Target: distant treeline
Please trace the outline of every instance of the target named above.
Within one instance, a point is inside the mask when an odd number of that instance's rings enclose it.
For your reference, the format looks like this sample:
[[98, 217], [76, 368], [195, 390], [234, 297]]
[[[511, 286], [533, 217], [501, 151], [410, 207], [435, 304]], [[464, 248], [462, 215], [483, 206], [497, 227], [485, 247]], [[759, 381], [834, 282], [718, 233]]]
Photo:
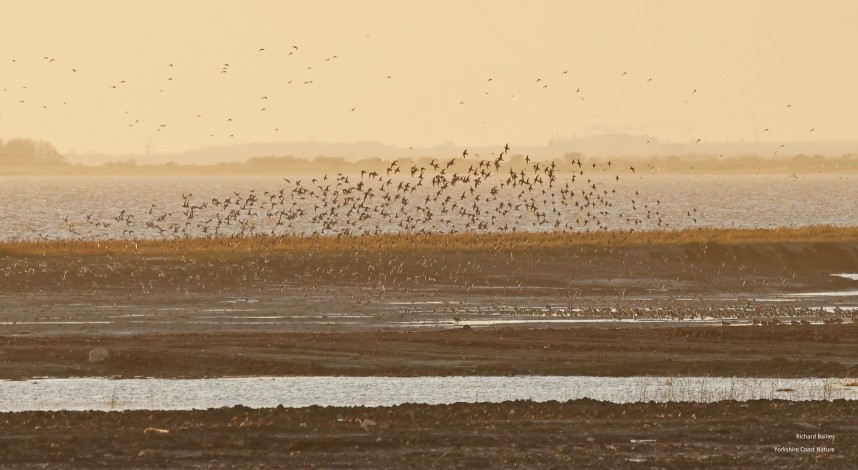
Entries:
[[[858, 154], [846, 154], [839, 157], [811, 156], [803, 155], [763, 157], [758, 155], [723, 156], [701, 155], [638, 157], [628, 156], [591, 158], [576, 152], [570, 152], [561, 157], [542, 161], [549, 165], [554, 163], [560, 172], [576, 168], [578, 163], [591, 165], [596, 164], [598, 168], [607, 169], [607, 162], [612, 162], [611, 167], [621, 171], [633, 166], [645, 171], [708, 171], [717, 172], [726, 171], [858, 171]], [[388, 168], [390, 160], [375, 158], [352, 161], [337, 157], [317, 157], [312, 160], [289, 156], [279, 157], [251, 157], [245, 163], [221, 164], [230, 167], [244, 166], [252, 168], [291, 169], [297, 172], [327, 170], [335, 170], [344, 172], [377, 171]], [[413, 167], [431, 170], [433, 161], [442, 168], [455, 157], [455, 168], [471, 165], [476, 166], [479, 160], [496, 161], [498, 155], [469, 155], [465, 160], [459, 155], [442, 157], [396, 158], [399, 167], [405, 170]], [[504, 156], [502, 168], [519, 168], [533, 161], [527, 155], [516, 155]]]
[[[554, 163], [558, 171], [591, 171], [628, 173], [633, 166], [640, 173], [699, 172], [716, 173], [725, 172], [764, 173], [858, 172], [858, 154], [849, 154], [838, 157], [810, 156], [805, 155], [764, 157], [756, 155], [726, 156], [703, 155], [591, 158], [574, 152], [549, 160], [540, 160], [541, 165]], [[177, 174], [183, 175], [244, 174], [268, 175], [273, 174], [316, 174], [331, 173], [358, 174], [362, 171], [383, 174], [390, 165], [390, 159], [370, 158], [358, 160], [349, 160], [339, 157], [320, 156], [310, 159], [288, 156], [251, 157], [244, 162], [221, 163], [210, 165], [181, 165], [174, 163], [155, 165], [141, 165], [133, 160], [107, 164], [96, 167], [75, 166], [71, 168], [72, 172], [86, 172], [96, 174]], [[535, 163], [525, 155], [506, 155], [498, 168], [493, 165], [498, 155], [469, 155], [464, 160], [460, 154], [443, 157], [396, 158], [400, 170], [407, 173], [413, 169], [434, 173], [433, 163], [444, 170], [449, 162], [456, 159], [447, 172], [462, 172], [470, 166], [477, 168], [481, 160], [491, 162], [491, 170], [507, 171]], [[580, 161], [583, 168], [578, 167]]]
[[15, 138], [7, 141], [0, 140], [0, 165], [3, 169], [10, 167], [47, 167], [68, 166], [69, 164], [53, 145], [48, 142], [22, 138]]
[[[28, 139], [12, 139], [6, 142], [0, 141], [0, 174], [105, 175], [288, 175], [336, 173], [353, 174], [376, 172], [382, 175], [390, 165], [390, 159], [372, 158], [349, 160], [340, 157], [318, 156], [312, 159], [289, 156], [254, 156], [243, 162], [233, 162], [208, 165], [187, 165], [170, 162], [165, 164], [140, 164], [134, 159], [95, 166], [70, 164], [50, 143]], [[700, 172], [713, 173], [727, 172], [758, 173], [858, 172], [858, 154], [847, 154], [837, 157], [814, 155], [779, 155], [765, 156], [753, 155], [721, 156], [696, 154], [676, 156], [631, 157], [627, 156], [590, 158], [575, 151], [550, 160], [540, 160], [540, 164], [555, 165], [558, 172], [588, 170], [593, 171], [627, 173], [633, 166], [638, 173]], [[465, 171], [470, 166], [477, 169], [480, 161], [490, 162], [485, 171], [517, 171], [535, 162], [525, 155], [506, 155], [496, 167], [498, 154], [487, 155], [469, 154], [464, 160], [461, 154], [441, 156], [405, 157], [396, 159], [401, 172], [425, 171], [431, 174], [445, 168], [449, 173]]]
[[638, 162], [638, 166], [646, 170], [660, 172], [704, 172], [715, 173], [726, 172], [759, 173], [769, 172], [773, 173], [844, 172], [858, 172], [858, 154], [845, 154], [838, 157], [817, 155], [787, 155], [761, 156], [753, 154], [749, 155], [722, 156], [706, 155], [662, 156], [635, 159], [630, 157], [623, 158], [624, 162]]

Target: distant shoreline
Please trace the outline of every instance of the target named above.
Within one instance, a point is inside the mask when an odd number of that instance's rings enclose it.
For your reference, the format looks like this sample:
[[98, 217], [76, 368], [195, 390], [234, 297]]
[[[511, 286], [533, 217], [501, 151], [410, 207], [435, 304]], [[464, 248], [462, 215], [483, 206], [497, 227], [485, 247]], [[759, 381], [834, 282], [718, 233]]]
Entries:
[[[402, 168], [414, 167], [432, 173], [431, 162], [445, 160], [441, 157], [369, 158], [353, 161], [338, 157], [317, 157], [312, 159], [284, 156], [280, 157], [252, 157], [243, 162], [228, 162], [209, 165], [168, 163], [164, 164], [139, 164], [133, 160], [109, 163], [96, 166], [66, 163], [50, 165], [16, 166], [0, 166], [0, 176], [215, 176], [220, 175], [241, 176], [298, 175], [329, 173], [359, 174], [363, 171], [382, 171], [395, 159]], [[836, 174], [858, 174], [858, 155], [846, 155], [839, 157], [807, 156], [803, 155], [775, 158], [751, 155], [726, 157], [709, 155], [654, 157], [588, 157], [572, 153], [558, 158], [536, 160], [556, 163], [559, 172], [578, 171], [577, 164], [574, 168], [572, 163], [580, 159], [585, 165], [599, 164], [599, 173], [631, 174], [630, 167], [635, 167], [636, 174], [811, 174], [815, 173]], [[499, 172], [525, 165], [524, 155], [514, 155], [501, 166]], [[468, 159], [458, 158], [453, 170], [481, 161], [491, 161], [493, 157], [474, 157]], [[609, 171], [605, 166], [608, 161], [612, 163]]]

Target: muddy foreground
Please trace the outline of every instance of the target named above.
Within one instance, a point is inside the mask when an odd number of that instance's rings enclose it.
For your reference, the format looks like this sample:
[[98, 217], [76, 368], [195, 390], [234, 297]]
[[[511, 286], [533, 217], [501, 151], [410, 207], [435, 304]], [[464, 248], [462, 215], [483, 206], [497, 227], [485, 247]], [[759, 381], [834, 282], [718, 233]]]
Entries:
[[154, 468], [198, 467], [213, 468], [357, 468], [605, 468], [651, 468], [796, 466], [800, 468], [853, 468], [858, 451], [855, 420], [858, 402], [725, 402], [713, 404], [610, 404], [583, 400], [565, 403], [508, 402], [499, 404], [408, 405], [386, 408], [322, 408], [254, 410], [240, 407], [186, 412], [54, 412], [0, 414], [5, 429], [0, 442], [0, 459], [4, 465], [42, 468], [117, 467]]

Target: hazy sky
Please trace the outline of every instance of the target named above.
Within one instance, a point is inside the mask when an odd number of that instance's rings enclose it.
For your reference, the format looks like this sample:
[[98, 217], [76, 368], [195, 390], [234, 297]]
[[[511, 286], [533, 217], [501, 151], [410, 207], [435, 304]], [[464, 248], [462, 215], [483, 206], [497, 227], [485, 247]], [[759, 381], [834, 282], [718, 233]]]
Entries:
[[762, 142], [858, 139], [858, 27], [857, 1], [447, 1], [139, 1], [3, 1], [0, 20], [0, 138], [25, 137], [49, 140], [62, 152], [144, 153], [166, 152], [233, 143], [289, 141], [349, 142], [374, 141], [407, 147], [452, 142], [460, 145], [545, 144], [552, 136], [567, 137], [613, 132], [650, 134], [667, 141], [752, 141], [758, 131]]

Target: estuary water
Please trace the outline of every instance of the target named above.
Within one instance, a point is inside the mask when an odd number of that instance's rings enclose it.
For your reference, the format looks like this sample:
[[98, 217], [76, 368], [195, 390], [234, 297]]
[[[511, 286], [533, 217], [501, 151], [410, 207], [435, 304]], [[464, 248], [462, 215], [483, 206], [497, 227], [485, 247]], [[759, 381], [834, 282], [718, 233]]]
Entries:
[[626, 229], [645, 230], [697, 227], [740, 228], [792, 227], [821, 224], [842, 226], [858, 224], [858, 174], [761, 175], [697, 175], [679, 174], [633, 176], [618, 181], [604, 174], [573, 181], [562, 174], [553, 184], [543, 183], [524, 187], [488, 181], [471, 192], [474, 183], [453, 185], [443, 189], [427, 180], [415, 188], [415, 178], [396, 176], [381, 181], [365, 179], [359, 190], [360, 174], [343, 179], [326, 175], [282, 178], [278, 177], [0, 177], [0, 239], [54, 239], [163, 238], [264, 233], [282, 234], [399, 232], [406, 231], [522, 231]]

